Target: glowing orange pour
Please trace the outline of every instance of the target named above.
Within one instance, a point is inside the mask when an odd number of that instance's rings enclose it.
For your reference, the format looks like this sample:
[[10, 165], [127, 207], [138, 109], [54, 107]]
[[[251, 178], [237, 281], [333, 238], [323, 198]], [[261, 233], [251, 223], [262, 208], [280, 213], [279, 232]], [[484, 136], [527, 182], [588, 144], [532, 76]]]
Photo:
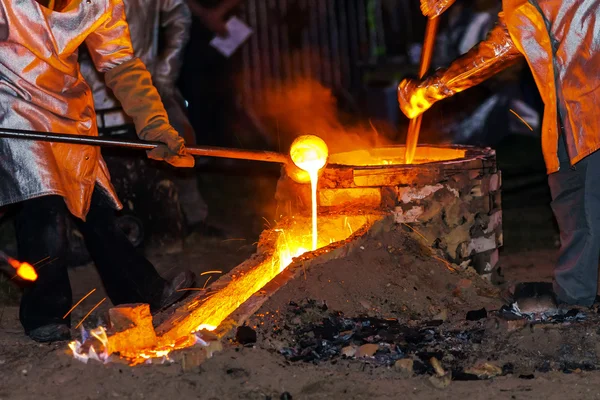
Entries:
[[290, 156], [295, 165], [301, 169], [307, 171], [310, 177], [311, 184], [312, 204], [312, 251], [316, 250], [318, 241], [317, 222], [317, 187], [319, 170], [327, 164], [328, 154], [328, 148], [325, 142], [319, 137], [311, 135], [304, 135], [297, 138], [292, 144], [290, 151]]
[[[433, 53], [435, 41], [439, 23], [439, 18], [429, 18], [426, 27], [425, 38], [422, 50], [420, 67], [419, 72], [419, 77], [423, 78], [429, 69]], [[409, 125], [406, 146], [406, 152], [405, 159], [407, 164], [412, 164], [418, 141], [422, 119], [422, 114], [414, 118], [411, 119]], [[414, 102], [411, 100], [411, 105], [416, 106], [425, 99], [422, 96], [423, 92], [422, 92], [415, 96]]]

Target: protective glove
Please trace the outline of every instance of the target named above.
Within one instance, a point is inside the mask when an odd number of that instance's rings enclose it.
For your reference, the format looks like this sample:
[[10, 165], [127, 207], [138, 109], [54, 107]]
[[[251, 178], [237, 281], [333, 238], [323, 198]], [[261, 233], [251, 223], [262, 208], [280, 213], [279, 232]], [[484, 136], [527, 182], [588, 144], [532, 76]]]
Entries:
[[107, 85], [113, 92], [115, 96], [120, 102], [124, 112], [133, 119], [138, 137], [143, 140], [160, 142], [164, 144], [148, 152], [148, 157], [157, 160], [163, 160], [176, 167], [193, 167], [195, 163], [194, 158], [186, 153], [184, 140], [170, 124], [164, 107], [158, 92], [152, 83], [151, 76], [142, 61], [136, 57], [124, 63], [105, 72], [105, 80]]
[[398, 100], [402, 111], [407, 117], [411, 119], [415, 118], [430, 108], [436, 102], [452, 95], [455, 94], [445, 86], [442, 81], [437, 75], [433, 75], [422, 80], [405, 79], [398, 85]]
[[398, 98], [401, 110], [411, 119], [416, 117], [431, 107], [435, 102], [444, 99], [469, 88], [475, 86], [521, 60], [523, 56], [512, 41], [505, 22], [503, 13], [500, 13], [498, 21], [485, 40], [481, 42], [456, 60], [446, 69], [439, 69], [432, 75], [422, 80], [403, 80], [398, 87]]
[[439, 16], [445, 12], [456, 0], [421, 0], [421, 5], [420, 7], [423, 15], [429, 18], [434, 18]]

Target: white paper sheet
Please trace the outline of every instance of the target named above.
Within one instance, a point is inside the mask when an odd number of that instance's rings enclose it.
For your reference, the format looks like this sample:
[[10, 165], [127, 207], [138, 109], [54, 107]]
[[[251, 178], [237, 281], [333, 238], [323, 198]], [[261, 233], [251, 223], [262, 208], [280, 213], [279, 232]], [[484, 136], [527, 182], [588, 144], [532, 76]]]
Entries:
[[228, 21], [226, 25], [229, 35], [225, 38], [217, 36], [210, 42], [211, 45], [226, 57], [233, 55], [240, 45], [244, 43], [253, 32], [251, 28], [242, 21], [236, 17], [232, 17]]

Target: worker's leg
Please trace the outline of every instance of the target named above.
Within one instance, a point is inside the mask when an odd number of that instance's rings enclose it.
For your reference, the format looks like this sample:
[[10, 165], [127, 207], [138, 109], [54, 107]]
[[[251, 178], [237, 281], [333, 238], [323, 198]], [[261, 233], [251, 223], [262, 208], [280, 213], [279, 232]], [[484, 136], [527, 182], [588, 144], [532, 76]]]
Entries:
[[592, 305], [596, 297], [598, 277], [598, 263], [600, 255], [600, 172], [600, 152], [596, 152], [579, 162], [574, 169], [570, 167], [562, 138], [559, 145], [559, 155], [561, 166], [559, 171], [549, 176], [549, 182], [553, 200], [552, 207], [560, 229], [561, 245], [558, 263], [555, 269], [555, 277], [554, 288], [559, 300], [566, 303], [587, 306]]
[[[69, 214], [62, 196], [45, 196], [23, 202], [15, 218], [15, 225], [19, 260], [36, 266], [38, 276], [37, 280], [25, 287], [21, 301], [20, 320], [27, 334], [38, 328], [55, 324], [62, 325], [70, 325], [69, 317], [62, 319], [72, 305], [72, 294], [67, 270], [66, 257], [68, 248], [66, 220]], [[58, 338], [50, 337], [50, 340]]]
[[181, 298], [185, 292], [176, 292], [177, 289], [193, 283], [193, 275], [185, 274], [180, 274], [174, 281], [168, 282], [161, 277], [153, 266], [129, 241], [126, 236], [118, 227], [115, 222], [115, 212], [107, 201], [106, 196], [97, 188], [93, 195], [90, 209], [85, 222], [78, 220], [78, 226], [83, 235], [89, 252], [97, 268], [109, 297], [114, 305], [130, 303], [148, 303], [155, 310], [167, 305], [174, 297]]

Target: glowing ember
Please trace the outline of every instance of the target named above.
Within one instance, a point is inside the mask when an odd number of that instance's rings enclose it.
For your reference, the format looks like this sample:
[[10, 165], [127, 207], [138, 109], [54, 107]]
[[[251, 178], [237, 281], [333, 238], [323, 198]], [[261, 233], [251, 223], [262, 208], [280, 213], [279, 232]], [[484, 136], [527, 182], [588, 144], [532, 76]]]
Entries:
[[[217, 328], [229, 324], [226, 320], [237, 308], [255, 294], [293, 262], [294, 258], [303, 254], [312, 242], [313, 235], [306, 234], [306, 219], [296, 218], [282, 228], [271, 231], [268, 249], [256, 259], [251, 259], [252, 267], [242, 272], [235, 272], [227, 279], [231, 279], [225, 286], [207, 295], [201, 295], [178, 308], [170, 319], [164, 322], [154, 330], [150, 319], [144, 318], [140, 322], [151, 322], [143, 327], [139, 321], [135, 328], [127, 332], [111, 334], [106, 341], [95, 339], [93, 348], [84, 346], [89, 335], [83, 334], [83, 343], [73, 342], [69, 345], [76, 359], [86, 362], [91, 358], [105, 363], [111, 354], [117, 353], [134, 365], [147, 362], [151, 359], [158, 358], [164, 359], [174, 350], [200, 345], [209, 348], [209, 342], [201, 339]], [[357, 216], [330, 216], [321, 220], [318, 233], [321, 239], [316, 246], [323, 247], [335, 242], [344, 240], [353, 234], [353, 229], [367, 225], [372, 219], [366, 215]], [[142, 344], [143, 339], [155, 335], [157, 339], [156, 343]]]
[[307, 171], [310, 177], [312, 198], [312, 250], [316, 250], [318, 241], [317, 222], [317, 192], [318, 176], [319, 170], [323, 168], [327, 163], [328, 155], [328, 148], [325, 142], [317, 136], [309, 135], [305, 135], [297, 138], [293, 143], [290, 150], [290, 155], [293, 162], [301, 169]]
[[23, 262], [23, 263], [8, 256], [2, 252], [0, 252], [0, 258], [3, 259], [16, 270], [16, 274], [21, 278], [28, 281], [36, 281], [38, 276], [33, 266], [27, 263]]

